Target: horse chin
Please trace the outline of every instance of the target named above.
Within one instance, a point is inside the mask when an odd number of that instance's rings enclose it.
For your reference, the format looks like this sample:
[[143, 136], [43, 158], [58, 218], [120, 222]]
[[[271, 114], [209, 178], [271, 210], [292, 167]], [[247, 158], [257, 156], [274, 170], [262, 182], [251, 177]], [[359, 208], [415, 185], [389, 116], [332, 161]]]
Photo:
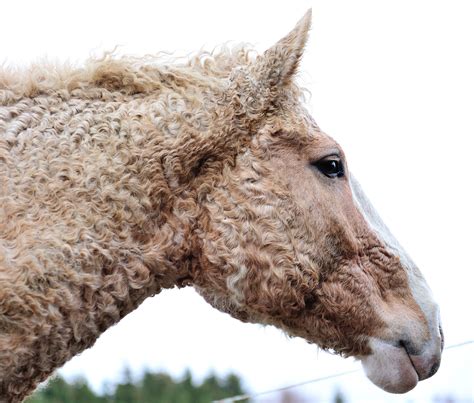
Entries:
[[409, 356], [404, 348], [396, 347], [378, 340], [372, 347], [373, 352], [372, 354], [361, 358], [362, 365], [369, 380], [386, 392], [399, 394], [408, 392], [416, 386], [419, 380], [418, 374]]

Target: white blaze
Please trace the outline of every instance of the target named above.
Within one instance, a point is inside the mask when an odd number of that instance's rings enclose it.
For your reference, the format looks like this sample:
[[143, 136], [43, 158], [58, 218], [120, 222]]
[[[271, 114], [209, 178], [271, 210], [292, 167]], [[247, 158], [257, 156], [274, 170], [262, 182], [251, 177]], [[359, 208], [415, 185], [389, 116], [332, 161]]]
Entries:
[[[385, 245], [390, 252], [399, 257], [402, 265], [406, 270], [410, 289], [415, 300], [424, 314], [429, 324], [432, 342], [439, 344], [439, 316], [438, 307], [434, 300], [430, 289], [418, 268], [384, 223], [364, 193], [360, 185], [351, 174], [350, 183], [355, 204], [365, 219], [370, 228], [375, 232], [378, 237]], [[429, 348], [434, 346], [425, 346]]]

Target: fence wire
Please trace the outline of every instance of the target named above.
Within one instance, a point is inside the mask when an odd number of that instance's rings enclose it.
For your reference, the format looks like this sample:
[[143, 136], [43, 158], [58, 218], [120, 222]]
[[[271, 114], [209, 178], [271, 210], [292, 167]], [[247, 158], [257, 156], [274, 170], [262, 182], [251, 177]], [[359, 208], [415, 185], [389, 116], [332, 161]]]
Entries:
[[[237, 402], [248, 399], [251, 399], [267, 394], [279, 392], [294, 388], [300, 387], [305, 385], [319, 382], [334, 378], [335, 378], [362, 371], [358, 368], [356, 369], [340, 372], [333, 374], [316, 378], [298, 383], [270, 390], [260, 392], [252, 394], [246, 394], [238, 395], [219, 400], [215, 400], [211, 403], [230, 403]], [[463, 342], [462, 342], [445, 347], [444, 351], [461, 347], [474, 343], [474, 340], [468, 340]]]

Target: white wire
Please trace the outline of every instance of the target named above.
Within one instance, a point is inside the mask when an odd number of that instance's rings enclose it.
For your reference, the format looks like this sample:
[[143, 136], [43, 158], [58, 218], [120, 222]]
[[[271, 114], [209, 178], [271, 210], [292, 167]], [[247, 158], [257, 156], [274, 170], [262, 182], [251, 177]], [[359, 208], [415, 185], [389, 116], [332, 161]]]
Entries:
[[[251, 399], [266, 394], [278, 392], [312, 383], [314, 383], [346, 375], [358, 372], [360, 372], [360, 367], [359, 369], [355, 369], [337, 373], [321, 377], [282, 387], [252, 394], [246, 394], [238, 395], [226, 398], [219, 400], [215, 400], [211, 403], [231, 403], [241, 401], [247, 399]], [[468, 340], [463, 342], [462, 342], [445, 347], [444, 350], [452, 349], [464, 346], [470, 344], [474, 343], [474, 340]]]

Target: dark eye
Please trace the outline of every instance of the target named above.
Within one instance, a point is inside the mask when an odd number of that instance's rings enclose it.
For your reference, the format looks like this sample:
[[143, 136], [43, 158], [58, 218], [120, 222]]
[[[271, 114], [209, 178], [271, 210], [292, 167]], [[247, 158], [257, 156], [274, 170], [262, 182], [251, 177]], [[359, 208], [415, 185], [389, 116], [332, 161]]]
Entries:
[[336, 156], [329, 156], [317, 161], [311, 164], [316, 167], [319, 171], [328, 177], [331, 178], [341, 177], [344, 176], [344, 167], [342, 162], [340, 158]]

